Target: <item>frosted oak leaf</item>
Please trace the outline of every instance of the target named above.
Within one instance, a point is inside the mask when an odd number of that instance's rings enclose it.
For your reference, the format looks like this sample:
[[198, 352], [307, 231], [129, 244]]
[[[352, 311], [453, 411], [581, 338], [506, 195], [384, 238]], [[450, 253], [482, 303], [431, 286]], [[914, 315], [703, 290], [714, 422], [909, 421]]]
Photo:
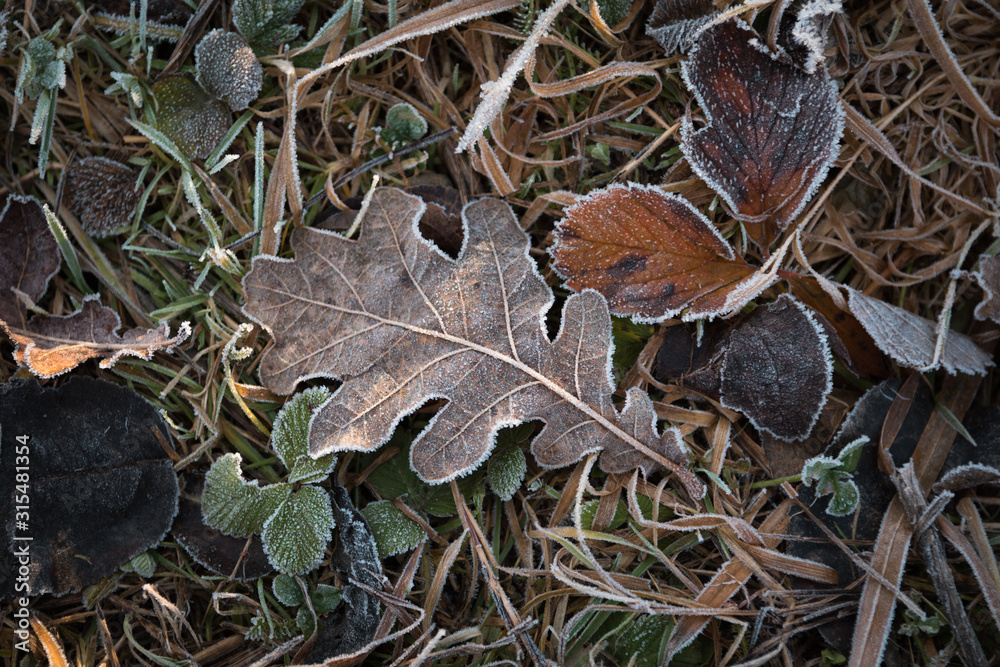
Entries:
[[336, 234], [304, 228], [296, 230], [292, 238], [295, 260], [259, 257], [244, 280], [245, 313], [265, 327], [276, 341], [261, 363], [261, 380], [277, 393], [290, 393], [299, 381], [319, 376], [344, 380], [342, 386], [316, 412], [311, 421], [310, 454], [314, 456], [347, 450], [374, 451], [388, 440], [401, 419], [434, 398], [448, 401], [411, 446], [411, 466], [425, 482], [442, 483], [472, 471], [489, 456], [500, 428], [536, 419], [546, 424], [531, 446], [538, 464], [550, 468], [571, 465], [586, 454], [602, 450], [600, 464], [609, 473], [662, 465], [676, 472], [691, 495], [702, 497], [705, 488], [681, 465], [687, 458], [679, 432], [672, 428], [658, 434], [652, 402], [643, 391], [631, 389], [621, 413], [613, 405], [610, 373], [611, 325], [606, 302], [597, 292], [587, 291], [571, 296], [564, 306], [561, 331], [553, 342], [548, 339], [543, 321], [554, 297], [527, 253], [531, 243], [507, 204], [485, 198], [463, 209], [464, 245], [456, 261], [420, 236], [416, 228], [425, 204], [419, 199], [389, 188], [376, 191], [364, 220], [360, 241], [349, 241]]

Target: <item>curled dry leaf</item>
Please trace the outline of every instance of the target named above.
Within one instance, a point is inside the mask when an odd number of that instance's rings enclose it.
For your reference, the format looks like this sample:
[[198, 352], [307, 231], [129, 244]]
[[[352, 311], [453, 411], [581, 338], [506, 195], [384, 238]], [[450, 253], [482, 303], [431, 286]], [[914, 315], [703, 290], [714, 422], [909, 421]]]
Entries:
[[187, 157], [200, 159], [208, 157], [229, 130], [231, 123], [231, 113], [225, 104], [202, 90], [195, 82], [182, 75], [162, 79], [153, 85], [152, 92], [157, 104], [156, 115], [156, 127], [175, 143]]
[[121, 321], [115, 312], [99, 304], [99, 296], [93, 295], [85, 298], [80, 310], [68, 316], [35, 316], [23, 327], [12, 326], [0, 319], [0, 325], [16, 344], [15, 359], [37, 376], [47, 378], [67, 372], [90, 358], [101, 358], [101, 368], [110, 368], [123, 357], [130, 356], [149, 359], [158, 351], [170, 352], [190, 335], [190, 324], [184, 321], [175, 336], [171, 337], [169, 325], [162, 323], [155, 329], [134, 328], [121, 334], [116, 333], [121, 326]]
[[984, 293], [983, 301], [978, 304], [974, 312], [976, 319], [982, 320], [989, 319], [1000, 324], [1000, 256], [980, 258], [979, 269], [972, 274]]
[[680, 315], [686, 320], [710, 318], [738, 310], [771, 282], [757, 280], [756, 269], [742, 260], [706, 217], [680, 196], [637, 184], [615, 185], [593, 192], [568, 209], [555, 230], [556, 241], [550, 250], [554, 268], [573, 290], [595, 289], [604, 295], [612, 312], [646, 322], [656, 322]]
[[[137, 394], [115, 384], [89, 378], [75, 378], [58, 388], [44, 389], [33, 380], [13, 382], [0, 386], [0, 413], [3, 417], [0, 450], [0, 467], [10, 473], [0, 478], [0, 511], [11, 520], [0, 521], [0, 598], [24, 593], [19, 572], [25, 548], [30, 548], [30, 570], [27, 576], [28, 595], [59, 595], [80, 590], [112, 574], [118, 567], [160, 542], [169, 530], [178, 507], [179, 487], [171, 462], [160, 443], [171, 437], [157, 410]], [[15, 458], [30, 455], [30, 522], [24, 527], [14, 521], [16, 505], [23, 505], [24, 481], [15, 480]]]
[[372, 451], [388, 441], [400, 419], [434, 398], [449, 401], [411, 447], [411, 466], [423, 480], [438, 484], [471, 472], [491, 453], [499, 429], [538, 418], [547, 424], [531, 446], [540, 465], [551, 468], [571, 465], [587, 453], [603, 449], [602, 466], [610, 472], [664, 465], [678, 473], [691, 493], [700, 497], [705, 489], [681, 464], [686, 459], [679, 432], [672, 428], [657, 434], [652, 402], [644, 392], [632, 389], [620, 414], [611, 402], [610, 362], [611, 324], [604, 298], [592, 290], [570, 297], [565, 303], [562, 330], [550, 343], [543, 320], [554, 298], [528, 254], [529, 240], [507, 204], [489, 199], [472, 203], [463, 210], [465, 245], [455, 261], [418, 235], [416, 226], [425, 206], [420, 200], [393, 188], [375, 191], [358, 242], [307, 228], [295, 230], [292, 240], [296, 260], [258, 257], [244, 280], [245, 314], [264, 325], [276, 342], [260, 364], [263, 383], [278, 393], [290, 393], [301, 379], [330, 376], [345, 381], [311, 421], [310, 451], [313, 456], [348, 450]]
[[81, 226], [88, 235], [97, 238], [108, 236], [117, 229], [131, 223], [139, 202], [141, 192], [136, 183], [136, 174], [123, 163], [101, 157], [90, 157], [79, 161], [66, 171], [67, 191], [70, 195], [72, 211], [80, 221]]
[[14, 290], [20, 291], [34, 302], [45, 294], [49, 280], [60, 270], [61, 256], [56, 240], [49, 229], [42, 207], [34, 197], [9, 196], [0, 215], [0, 238], [4, 239], [0, 246], [0, 320], [19, 327], [25, 323], [24, 310]]
[[718, 14], [713, 0], [658, 0], [647, 23], [646, 34], [657, 40], [669, 55], [678, 50], [685, 52], [693, 45], [696, 34]]
[[849, 288], [848, 304], [852, 313], [872, 337], [879, 349], [902, 366], [927, 371], [942, 368], [950, 374], [960, 373], [979, 375], [985, 375], [987, 368], [994, 366], [993, 360], [970, 337], [954, 332], [948, 332], [939, 360], [933, 364], [937, 337], [937, 323]]
[[234, 111], [241, 111], [247, 108], [251, 102], [256, 100], [262, 85], [262, 67], [249, 44], [239, 34], [216, 29], [206, 34], [195, 48], [195, 55], [198, 81], [207, 92], [224, 101]]
[[688, 61], [682, 64], [682, 77], [701, 107], [708, 125], [696, 131], [689, 116], [683, 125], [681, 148], [695, 172], [725, 200], [735, 216], [746, 223], [748, 235], [764, 249], [791, 223], [815, 192], [837, 155], [845, 117], [838, 101], [836, 85], [822, 68], [811, 75], [787, 62], [787, 55], [771, 53], [749, 26], [739, 19], [731, 19], [707, 28], [700, 34]]

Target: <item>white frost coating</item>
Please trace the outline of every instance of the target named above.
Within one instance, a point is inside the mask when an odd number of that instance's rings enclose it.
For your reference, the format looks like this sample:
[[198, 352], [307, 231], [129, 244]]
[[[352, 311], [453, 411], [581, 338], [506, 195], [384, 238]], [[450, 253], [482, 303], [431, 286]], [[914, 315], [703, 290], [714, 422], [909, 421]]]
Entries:
[[646, 34], [659, 42], [668, 55], [676, 51], [686, 52], [695, 42], [695, 38], [701, 29], [714, 19], [719, 14], [715, 13], [700, 18], [684, 19], [672, 24], [654, 28], [647, 25]]
[[851, 311], [882, 352], [903, 366], [927, 371], [942, 368], [950, 375], [958, 373], [977, 375], [985, 375], [988, 368], [995, 366], [991, 357], [976, 345], [972, 338], [956, 332], [949, 332], [939, 361], [932, 365], [937, 338], [936, 323], [900, 308], [867, 296], [851, 288], [847, 288], [849, 295], [848, 303]]
[[803, 68], [810, 74], [814, 73], [822, 61], [826, 43], [826, 34], [834, 17], [843, 12], [841, 0], [813, 0], [808, 2], [800, 9], [792, 30], [792, 38], [807, 50], [807, 57]]
[[[701, 50], [704, 40], [696, 41], [688, 60], [681, 64], [681, 75], [685, 84], [694, 95], [706, 119], [707, 126], [695, 132], [689, 113], [684, 117], [681, 128], [681, 148], [696, 174], [718, 194], [722, 197], [738, 219], [753, 222], [761, 222], [768, 215], [752, 216], [739, 213], [733, 191], [722, 182], [710, 171], [712, 166], [702, 162], [698, 153], [692, 147], [692, 141], [713, 126], [716, 120], [706, 102], [697, 73], [692, 71], [697, 58], [706, 58], [713, 62], [718, 59], [718, 54], [713, 53], [702, 55]], [[829, 110], [833, 118], [831, 147], [821, 161], [808, 165], [816, 171], [804, 188], [794, 193], [792, 197], [798, 196], [798, 192], [803, 192], [798, 205], [779, 220], [779, 225], [783, 229], [801, 212], [824, 180], [836, 158], [845, 123], [845, 112], [839, 103], [836, 82], [829, 78], [828, 85], [833, 103]], [[791, 68], [784, 52], [774, 53], [760, 42], [756, 32], [742, 20], [728, 18], [728, 22], [749, 33], [748, 44], [770, 58], [778, 67]], [[707, 25], [701, 35], [726, 22]], [[797, 105], [801, 105], [802, 94], [794, 100]]]
[[[936, 492], [945, 489], [953, 491], [968, 488], [981, 484], [989, 484], [993, 485], [1000, 484], [1000, 470], [992, 466], [974, 462], [959, 466], [949, 471], [938, 480], [933, 487]], [[962, 478], [971, 472], [978, 473], [970, 483]]]
[[482, 135], [493, 119], [501, 112], [516, 79], [534, 53], [541, 39], [546, 36], [553, 22], [568, 4], [570, 0], [557, 0], [548, 9], [539, 16], [527, 38], [511, 57], [502, 75], [496, 81], [484, 82], [481, 87], [483, 98], [456, 147], [455, 152], [459, 153], [471, 147]]

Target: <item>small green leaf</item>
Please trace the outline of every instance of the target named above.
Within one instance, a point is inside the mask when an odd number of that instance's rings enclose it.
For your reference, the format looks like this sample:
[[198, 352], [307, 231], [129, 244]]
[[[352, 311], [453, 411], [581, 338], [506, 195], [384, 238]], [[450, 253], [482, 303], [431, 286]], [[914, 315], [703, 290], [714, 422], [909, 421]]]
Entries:
[[316, 568], [322, 560], [327, 546], [331, 538], [334, 521], [330, 497], [326, 490], [315, 486], [304, 486], [287, 498], [266, 522], [261, 533], [264, 549], [272, 565], [280, 572], [288, 574], [304, 574]]
[[830, 457], [822, 456], [818, 456], [806, 460], [803, 466], [801, 475], [803, 484], [808, 487], [815, 481], [823, 480], [827, 477], [829, 472], [835, 470], [840, 467], [841, 463], [839, 460]]
[[380, 500], [371, 503], [360, 511], [368, 522], [379, 551], [380, 559], [404, 553], [414, 548], [426, 538], [426, 533], [391, 502], [387, 500]]
[[857, 506], [859, 501], [859, 491], [857, 486], [854, 481], [850, 479], [838, 480], [833, 483], [833, 497], [830, 501], [826, 509], [827, 514], [833, 516], [844, 516], [853, 512]]
[[148, 549], [120, 567], [122, 571], [136, 573], [145, 578], [150, 578], [155, 572], [156, 562], [152, 552]]
[[381, 133], [384, 139], [393, 149], [421, 138], [426, 134], [428, 127], [427, 122], [411, 104], [401, 103], [389, 108], [386, 118], [387, 128]]
[[614, 645], [614, 655], [618, 660], [620, 664], [631, 664], [637, 667], [658, 667], [662, 662], [667, 640], [673, 629], [674, 623], [672, 617], [660, 615], [640, 615], [636, 616], [617, 640]]
[[609, 28], [613, 28], [622, 22], [628, 15], [634, 0], [596, 0], [599, 14]]
[[286, 574], [278, 574], [272, 582], [272, 589], [276, 598], [285, 606], [297, 606], [302, 604], [304, 600], [304, 596], [301, 588], [298, 583], [293, 577]]
[[288, 482], [293, 483], [301, 482], [315, 483], [326, 479], [332, 471], [336, 461], [335, 455], [327, 455], [315, 460], [308, 455], [309, 424], [313, 411], [329, 399], [331, 392], [323, 386], [302, 391], [286, 403], [279, 413], [275, 421], [271, 437], [271, 446], [291, 473]]
[[844, 471], [850, 473], [854, 472], [860, 459], [863, 447], [869, 442], [868, 436], [862, 436], [851, 442], [845, 445], [836, 458], [840, 463], [839, 468]]
[[493, 454], [489, 461], [487, 475], [490, 486], [500, 499], [504, 501], [510, 500], [523, 483], [527, 467], [526, 458], [521, 448], [515, 445]]
[[260, 487], [257, 481], [249, 482], [243, 478], [241, 468], [241, 455], [232, 452], [215, 461], [206, 475], [205, 488], [202, 498], [203, 518], [206, 524], [228, 535], [236, 537], [248, 537], [262, 532], [266, 522], [288, 498], [291, 492], [291, 486], [287, 484], [276, 484]]
[[310, 599], [314, 609], [319, 614], [328, 613], [337, 607], [341, 600], [341, 590], [335, 587], [325, 584], [319, 584], [311, 594]]
[[261, 54], [271, 51], [277, 44], [294, 39], [302, 28], [292, 22], [304, 3], [304, 0], [234, 0], [232, 7], [232, 17], [234, 26], [250, 44], [256, 53]]

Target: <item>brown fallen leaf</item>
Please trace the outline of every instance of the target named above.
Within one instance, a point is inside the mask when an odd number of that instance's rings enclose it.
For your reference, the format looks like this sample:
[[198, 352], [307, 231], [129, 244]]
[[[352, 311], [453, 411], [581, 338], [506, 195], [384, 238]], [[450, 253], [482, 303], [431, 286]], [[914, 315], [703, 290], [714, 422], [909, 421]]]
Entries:
[[871, 336], [879, 349], [902, 366], [927, 371], [942, 368], [950, 374], [961, 373], [985, 376], [987, 368], [994, 366], [992, 359], [970, 337], [954, 332], [948, 332], [940, 358], [935, 362], [935, 347], [937, 340], [937, 323], [849, 288], [848, 304], [852, 313]]
[[658, 0], [646, 25], [646, 34], [657, 40], [669, 56], [676, 50], [687, 51], [691, 46], [698, 31], [716, 16], [718, 12], [713, 0]]
[[40, 299], [45, 293], [50, 279], [58, 272], [61, 262], [61, 257], [56, 240], [50, 231], [42, 208], [34, 197], [9, 196], [0, 215], [0, 238], [4, 239], [0, 247], [0, 320], [20, 326], [25, 322], [24, 310], [14, 290], [20, 291], [33, 301]]
[[569, 297], [564, 307], [561, 332], [550, 342], [543, 322], [554, 297], [527, 253], [531, 242], [507, 204], [487, 198], [467, 205], [463, 212], [465, 243], [456, 261], [417, 234], [415, 223], [424, 211], [424, 202], [395, 189], [375, 190], [358, 241], [302, 227], [293, 233], [294, 261], [260, 256], [244, 280], [245, 313], [272, 333], [276, 343], [261, 362], [260, 375], [266, 387], [286, 395], [304, 378], [329, 377], [345, 381], [329, 401], [319, 408], [311, 421], [310, 452], [314, 455], [353, 450], [372, 451], [388, 441], [400, 419], [435, 398], [448, 401], [411, 446], [411, 466], [423, 480], [437, 484], [471, 472], [488, 457], [501, 427], [538, 419], [547, 424], [531, 447], [539, 465], [550, 468], [571, 465], [587, 453], [604, 449], [600, 465], [610, 472], [663, 465], [678, 474], [691, 494], [701, 498], [705, 487], [682, 466], [686, 457], [680, 434], [674, 427], [658, 434], [651, 399], [641, 390], [632, 389], [620, 414], [611, 402], [611, 325], [606, 302], [593, 290]]
[[682, 127], [681, 148], [696, 173], [724, 199], [736, 217], [745, 222], [749, 237], [762, 248], [767, 248], [795, 218], [815, 192], [836, 157], [844, 125], [844, 113], [838, 102], [836, 85], [822, 67], [810, 75], [791, 64], [786, 53], [772, 53], [753, 30], [741, 19], [731, 19], [705, 29], [699, 36], [688, 61], [682, 64], [682, 77], [701, 107], [708, 125], [696, 131], [689, 115]]
[[568, 287], [576, 291], [595, 289], [605, 296], [613, 313], [646, 322], [656, 322], [680, 315], [686, 320], [709, 318], [739, 309], [766, 286], [755, 281], [757, 269], [736, 256], [732, 248], [710, 221], [680, 196], [632, 183], [595, 191], [567, 210], [556, 229], [556, 242], [550, 250], [555, 270], [566, 279]]
[[0, 320], [0, 326], [16, 344], [15, 359], [37, 376], [47, 378], [67, 372], [89, 359], [101, 357], [100, 368], [110, 368], [122, 357], [129, 355], [149, 360], [156, 351], [170, 352], [191, 334], [189, 322], [183, 323], [175, 336], [171, 337], [169, 325], [162, 323], [155, 329], [134, 328], [121, 334], [116, 333], [122, 326], [118, 314], [99, 304], [99, 296], [93, 295], [85, 298], [81, 310], [66, 316], [35, 316], [23, 327], [10, 326], [5, 320]]

